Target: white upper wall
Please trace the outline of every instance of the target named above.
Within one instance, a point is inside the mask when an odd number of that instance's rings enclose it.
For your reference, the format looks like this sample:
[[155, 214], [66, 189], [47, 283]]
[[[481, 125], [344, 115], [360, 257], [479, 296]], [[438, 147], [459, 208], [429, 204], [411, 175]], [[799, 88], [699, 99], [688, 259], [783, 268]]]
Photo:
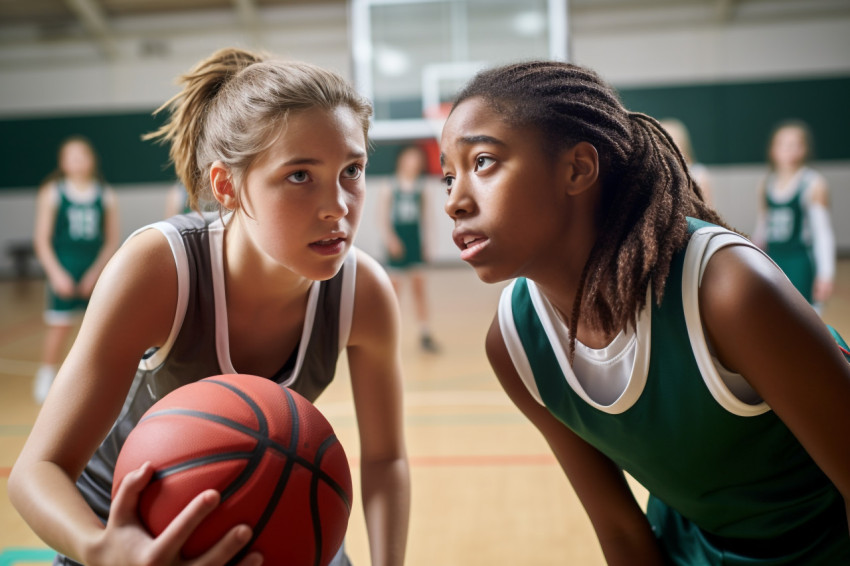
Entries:
[[[592, 67], [617, 86], [629, 86], [791, 78], [850, 74], [850, 0], [739, 0], [729, 3], [694, 0], [687, 2], [654, 1], [640, 2], [656, 8], [624, 9], [630, 2], [612, 2], [578, 0], [570, 19], [570, 51], [573, 61]], [[260, 46], [275, 54], [326, 66], [352, 79], [347, 9], [343, 6], [324, 5], [296, 8], [260, 9], [261, 33], [241, 32], [233, 14], [225, 12], [198, 17], [139, 18], [115, 22], [117, 58], [106, 60], [88, 42], [26, 40], [27, 30], [11, 30], [0, 25], [0, 116], [13, 116], [153, 109], [177, 92], [174, 79], [217, 48], [233, 45]], [[759, 167], [743, 168], [715, 168], [718, 209], [736, 225], [749, 231], [754, 216], [754, 182], [763, 172]], [[32, 192], [0, 192], [0, 250], [9, 241], [30, 238], [34, 201]], [[850, 216], [850, 161], [824, 167], [833, 195], [833, 218], [840, 248], [850, 250], [850, 223], [836, 221]], [[126, 186], [122, 204], [122, 221], [128, 230], [160, 214], [165, 187], [135, 191]], [[437, 245], [437, 259], [456, 260], [456, 252], [446, 237]], [[377, 246], [377, 232], [365, 221], [359, 239], [366, 247]], [[719, 17], [711, 6], [731, 5], [730, 19]], [[420, 27], [423, 22], [399, 22]], [[8, 259], [0, 255], [0, 268]], [[197, 31], [202, 22], [208, 31]]]
[[157, 107], [177, 92], [174, 79], [217, 49], [232, 46], [263, 49], [282, 57], [307, 61], [336, 71], [351, 78], [346, 6], [321, 5], [295, 8], [279, 8], [262, 11], [263, 27], [260, 33], [241, 32], [233, 14], [226, 12], [197, 16], [145, 17], [115, 22], [117, 56], [109, 61], [91, 43], [80, 41], [45, 42], [33, 41], [14, 44], [0, 26], [0, 115], [33, 114], [55, 114], [112, 110], [136, 110]]
[[[0, 26], [0, 115], [9, 115], [147, 109], [157, 106], [176, 92], [174, 78], [217, 48], [233, 45], [262, 48], [281, 56], [313, 62], [352, 78], [347, 7], [323, 4], [315, 6], [260, 8], [261, 29], [253, 32], [243, 31], [232, 11], [162, 17], [135, 17], [112, 21], [117, 56], [110, 60], [103, 57], [92, 43], [81, 40], [39, 40], [34, 30]], [[569, 19], [571, 59], [594, 69], [611, 82], [619, 86], [789, 78], [850, 73], [850, 2], [846, 0], [737, 0], [726, 18], [718, 16], [716, 7], [727, 3], [695, 0], [674, 2], [600, 2], [577, 0]], [[398, 22], [400, 26], [421, 31], [423, 22]]]
[[627, 28], [616, 26], [595, 30], [593, 26], [584, 27], [580, 15], [573, 20], [572, 61], [595, 69], [609, 81], [621, 87], [676, 83], [681, 84], [713, 82], [762, 80], [843, 74], [850, 72], [850, 10], [847, 16], [762, 23], [721, 24], [712, 22], [673, 28], [638, 26]]

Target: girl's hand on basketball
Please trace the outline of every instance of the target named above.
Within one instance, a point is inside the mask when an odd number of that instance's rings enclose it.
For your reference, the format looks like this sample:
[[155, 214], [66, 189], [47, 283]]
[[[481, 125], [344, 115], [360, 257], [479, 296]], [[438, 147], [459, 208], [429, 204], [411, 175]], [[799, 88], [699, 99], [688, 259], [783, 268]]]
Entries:
[[[175, 518], [158, 537], [154, 538], [149, 534], [138, 518], [137, 509], [140, 493], [149, 482], [153, 474], [153, 467], [148, 463], [126, 475], [118, 489], [103, 536], [92, 552], [91, 563], [109, 565], [123, 564], [144, 566], [163, 565], [198, 566], [223, 566], [251, 540], [251, 530], [243, 524], [232, 529], [204, 555], [189, 561], [181, 559], [180, 550], [194, 530], [219, 503], [220, 497], [216, 491], [208, 490], [195, 497]], [[240, 566], [258, 566], [263, 560], [257, 553], [253, 553], [240, 562]]]

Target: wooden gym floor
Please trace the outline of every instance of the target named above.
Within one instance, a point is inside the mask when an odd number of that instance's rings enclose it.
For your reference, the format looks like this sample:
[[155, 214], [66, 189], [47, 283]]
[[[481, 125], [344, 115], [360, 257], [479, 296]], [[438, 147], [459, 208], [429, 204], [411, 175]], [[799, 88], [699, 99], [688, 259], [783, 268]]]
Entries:
[[[449, 565], [578, 564], [590, 566], [603, 564], [601, 552], [584, 512], [538, 432], [514, 409], [492, 374], [483, 352], [483, 340], [502, 286], [485, 286], [466, 266], [430, 270], [427, 274], [435, 337], [442, 349], [438, 355], [419, 352], [409, 286], [401, 286], [401, 300], [404, 323], [403, 352], [405, 375], [406, 434], [411, 463], [413, 498], [407, 564], [411, 566]], [[8, 501], [6, 478], [38, 412], [29, 392], [42, 345], [43, 280], [0, 281], [0, 566], [49, 564], [51, 553], [20, 519]], [[358, 440], [344, 358], [340, 364], [337, 379], [317, 403], [333, 424], [350, 458], [357, 460]], [[836, 293], [825, 309], [824, 318], [846, 336], [850, 335], [850, 260], [839, 261]], [[368, 565], [368, 550], [358, 490], [346, 544], [354, 565]], [[360, 483], [356, 464], [352, 469], [356, 487]], [[634, 486], [640, 500], [646, 497], [641, 487]]]

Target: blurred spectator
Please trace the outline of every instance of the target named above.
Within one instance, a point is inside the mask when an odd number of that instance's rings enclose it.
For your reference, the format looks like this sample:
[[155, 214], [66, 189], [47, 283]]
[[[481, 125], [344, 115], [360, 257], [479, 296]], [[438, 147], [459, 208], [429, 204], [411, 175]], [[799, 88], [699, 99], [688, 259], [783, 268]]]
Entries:
[[119, 244], [119, 231], [116, 198], [112, 190], [105, 185], [99, 172], [96, 153], [89, 141], [79, 136], [73, 136], [64, 141], [59, 148], [58, 169], [46, 179], [37, 196], [34, 241], [35, 252], [47, 276], [47, 298], [45, 316], [47, 327], [41, 365], [36, 374], [32, 393], [37, 403], [42, 403], [53, 381], [73, 324], [86, 307], [96, 282], [103, 268]]
[[696, 160], [688, 130], [684, 123], [677, 119], [673, 118], [668, 118], [660, 121], [661, 124], [670, 135], [682, 153], [686, 161], [691, 176], [699, 187], [702, 193], [704, 201], [711, 206], [713, 206], [713, 191], [712, 180], [707, 168]]
[[771, 134], [768, 149], [769, 172], [759, 186], [759, 213], [752, 241], [764, 249], [783, 270], [799, 291], [818, 309], [832, 294], [835, 269], [835, 240], [830, 219], [828, 186], [823, 176], [807, 165], [812, 153], [812, 138], [809, 128], [804, 122], [794, 120], [780, 123]]
[[412, 145], [402, 149], [397, 158], [395, 174], [382, 189], [379, 212], [383, 236], [387, 251], [389, 275], [398, 295], [403, 279], [409, 279], [412, 289], [420, 335], [420, 346], [425, 352], [437, 352], [438, 348], [431, 334], [425, 279], [421, 266], [429, 260], [428, 243], [430, 231], [430, 224], [427, 213], [428, 207], [426, 184], [426, 153], [420, 146]]

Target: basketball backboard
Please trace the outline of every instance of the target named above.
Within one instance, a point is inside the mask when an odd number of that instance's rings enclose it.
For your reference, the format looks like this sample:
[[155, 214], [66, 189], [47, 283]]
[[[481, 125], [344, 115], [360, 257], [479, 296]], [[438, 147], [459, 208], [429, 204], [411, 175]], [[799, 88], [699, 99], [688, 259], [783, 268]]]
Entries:
[[498, 64], [533, 58], [568, 60], [567, 37], [567, 0], [351, 0], [351, 18], [355, 81], [360, 92], [372, 100], [375, 110], [373, 126], [370, 135], [375, 141], [408, 140], [439, 136], [440, 116], [459, 88], [479, 70]]

